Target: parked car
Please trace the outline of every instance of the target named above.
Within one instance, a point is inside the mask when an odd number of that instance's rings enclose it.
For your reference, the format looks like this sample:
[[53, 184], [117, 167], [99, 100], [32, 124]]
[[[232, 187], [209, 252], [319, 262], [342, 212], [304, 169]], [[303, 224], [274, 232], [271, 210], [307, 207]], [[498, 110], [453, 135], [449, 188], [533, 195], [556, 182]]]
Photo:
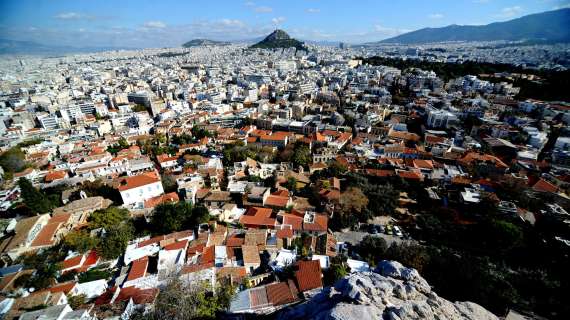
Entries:
[[377, 234], [378, 232], [378, 231], [375, 225], [369, 225], [368, 230], [369, 233], [372, 234]]
[[391, 235], [392, 235], [392, 226], [388, 225], [386, 227], [386, 234]]
[[383, 225], [376, 225], [376, 227], [379, 233], [385, 233], [385, 229]]
[[402, 231], [401, 230], [398, 226], [394, 226], [393, 229], [395, 235], [399, 237], [402, 237], [403, 235]]

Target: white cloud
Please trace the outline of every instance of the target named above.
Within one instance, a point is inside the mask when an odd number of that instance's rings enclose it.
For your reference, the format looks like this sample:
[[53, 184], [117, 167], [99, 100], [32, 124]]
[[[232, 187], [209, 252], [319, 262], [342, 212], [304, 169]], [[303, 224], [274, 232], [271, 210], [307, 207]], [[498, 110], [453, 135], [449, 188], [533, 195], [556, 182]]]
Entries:
[[223, 19], [219, 22], [225, 26], [228, 26], [241, 27], [245, 26], [245, 23], [243, 21], [235, 19]]
[[60, 13], [54, 16], [56, 19], [65, 20], [76, 20], [81, 19], [85, 17], [84, 15], [76, 12], [62, 12], [64, 13]]
[[511, 18], [519, 15], [524, 11], [522, 7], [520, 6], [514, 6], [510, 7], [506, 7], [501, 10], [500, 13], [496, 14], [495, 16], [499, 18]]
[[251, 1], [247, 1], [243, 4], [246, 6], [250, 7], [255, 6], [255, 3]]
[[269, 13], [273, 12], [273, 8], [266, 6], [260, 6], [255, 8], [255, 11], [259, 13]]
[[271, 20], [274, 25], [277, 25], [281, 24], [286, 21], [286, 18], [284, 17], [276, 17], [272, 19]]
[[164, 22], [160, 21], [146, 21], [143, 26], [147, 28], [151, 28], [158, 29], [166, 28], [166, 24]]
[[309, 8], [305, 10], [307, 13], [320, 13], [320, 9], [316, 8]]
[[430, 14], [428, 17], [431, 19], [440, 19], [444, 18], [444, 15], [440, 13], [432, 13], [434, 14]]

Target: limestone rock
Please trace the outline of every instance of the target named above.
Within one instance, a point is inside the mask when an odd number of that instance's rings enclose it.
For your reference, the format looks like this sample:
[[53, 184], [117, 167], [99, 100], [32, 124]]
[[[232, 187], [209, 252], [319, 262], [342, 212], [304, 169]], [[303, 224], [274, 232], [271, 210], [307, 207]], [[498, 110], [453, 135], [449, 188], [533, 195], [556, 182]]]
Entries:
[[311, 299], [304, 303], [283, 311], [277, 317], [282, 320], [307, 319], [362, 320], [367, 319], [390, 319], [394, 320], [431, 319], [468, 319], [499, 320], [496, 316], [482, 307], [472, 302], [457, 302], [453, 303], [438, 296], [415, 269], [407, 268], [394, 261], [382, 261], [374, 272], [353, 273], [341, 279], [332, 287], [325, 288]]

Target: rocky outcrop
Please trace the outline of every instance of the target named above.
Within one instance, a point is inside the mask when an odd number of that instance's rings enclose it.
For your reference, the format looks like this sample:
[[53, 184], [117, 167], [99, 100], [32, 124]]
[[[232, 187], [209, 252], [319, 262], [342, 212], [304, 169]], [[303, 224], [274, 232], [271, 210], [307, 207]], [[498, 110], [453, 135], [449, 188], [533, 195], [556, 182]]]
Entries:
[[402, 320], [407, 319], [461, 319], [494, 320], [499, 318], [474, 302], [451, 302], [438, 296], [431, 288], [426, 280], [422, 278], [415, 269], [403, 267], [400, 263], [392, 261], [382, 261], [374, 272], [353, 273], [340, 280], [332, 287], [327, 287], [308, 301], [284, 311], [277, 318], [282, 320], [305, 319], [332, 319], [345, 320], [384, 319]]

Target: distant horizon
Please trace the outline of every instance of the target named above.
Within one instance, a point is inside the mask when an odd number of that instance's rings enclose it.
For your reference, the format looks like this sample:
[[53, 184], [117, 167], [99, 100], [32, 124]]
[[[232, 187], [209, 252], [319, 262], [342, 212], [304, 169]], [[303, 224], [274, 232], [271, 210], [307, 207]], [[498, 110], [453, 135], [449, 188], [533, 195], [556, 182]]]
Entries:
[[284, 29], [291, 37], [304, 41], [315, 42], [359, 44], [380, 41], [409, 32], [425, 28], [435, 28], [453, 25], [483, 25], [515, 19], [523, 16], [570, 7], [570, 0], [528, 0], [522, 1], [474, 0], [464, 3], [448, 0], [426, 3], [419, 1], [402, 1], [398, 3], [389, 3], [367, 0], [348, 5], [340, 0], [321, 1], [315, 0], [290, 3], [286, 1], [221, 1], [214, 3], [203, 1], [184, 1], [166, 0], [159, 3], [148, 1], [77, 1], [63, 0], [49, 3], [39, 0], [24, 0], [0, 3], [3, 14], [0, 18], [0, 39], [31, 42], [57, 47], [72, 47], [145, 48], [178, 47], [189, 40], [200, 39], [234, 42], [244, 42], [263, 37], [277, 29]]

